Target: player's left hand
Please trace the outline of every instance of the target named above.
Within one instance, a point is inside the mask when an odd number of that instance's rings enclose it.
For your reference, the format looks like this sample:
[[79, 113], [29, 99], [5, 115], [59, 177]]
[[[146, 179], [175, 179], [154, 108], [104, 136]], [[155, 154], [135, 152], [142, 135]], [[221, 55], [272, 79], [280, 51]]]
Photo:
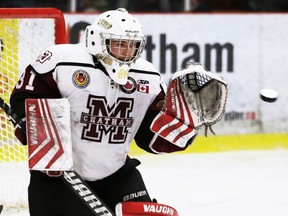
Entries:
[[200, 63], [188, 63], [186, 68], [175, 73], [171, 78], [168, 85], [167, 92], [163, 109], [156, 117], [152, 123], [151, 128], [152, 131], [178, 146], [183, 148], [187, 145], [187, 141], [193, 137], [198, 133], [198, 129], [203, 126], [209, 127], [219, 121], [222, 117], [225, 111], [227, 96], [227, 85], [221, 76], [206, 70]]

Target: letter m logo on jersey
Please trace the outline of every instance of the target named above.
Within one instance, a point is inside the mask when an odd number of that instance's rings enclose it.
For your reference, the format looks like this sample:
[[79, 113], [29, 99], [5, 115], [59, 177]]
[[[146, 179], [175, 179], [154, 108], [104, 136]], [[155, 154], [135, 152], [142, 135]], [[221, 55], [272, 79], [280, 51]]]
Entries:
[[133, 108], [133, 99], [123, 98], [119, 98], [113, 105], [109, 106], [105, 97], [101, 97], [95, 96], [90, 95], [88, 101], [87, 108], [89, 109], [89, 113], [82, 112], [81, 119], [81, 123], [84, 123], [85, 125], [82, 132], [82, 139], [98, 142], [106, 141], [112, 144], [121, 144], [125, 142], [127, 137], [128, 132], [128, 128], [132, 127], [132, 121], [131, 112]]

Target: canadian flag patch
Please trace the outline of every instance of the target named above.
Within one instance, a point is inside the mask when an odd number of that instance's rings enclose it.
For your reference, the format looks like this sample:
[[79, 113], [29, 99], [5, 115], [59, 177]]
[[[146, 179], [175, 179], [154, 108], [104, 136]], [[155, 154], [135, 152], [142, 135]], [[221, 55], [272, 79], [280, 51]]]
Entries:
[[137, 91], [144, 93], [149, 93], [149, 81], [147, 80], [138, 80], [137, 83]]

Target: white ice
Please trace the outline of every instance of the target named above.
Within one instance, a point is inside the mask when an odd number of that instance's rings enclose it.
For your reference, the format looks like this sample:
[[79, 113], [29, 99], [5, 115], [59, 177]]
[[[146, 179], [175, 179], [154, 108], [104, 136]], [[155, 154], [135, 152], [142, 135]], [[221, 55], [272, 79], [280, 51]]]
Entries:
[[[139, 168], [145, 181], [151, 197], [156, 198], [158, 202], [169, 205], [177, 209], [179, 216], [288, 216], [288, 150], [269, 150], [265, 151], [252, 151], [209, 153], [153, 155], [149, 154], [134, 156], [140, 159], [142, 163]], [[27, 216], [28, 212], [2, 212], [1, 216]]]
[[159, 203], [167, 204], [177, 209], [179, 216], [288, 216], [288, 150], [270, 150], [268, 151], [251, 151], [191, 154], [161, 155], [145, 155], [137, 156], [143, 163], [138, 167], [141, 171], [147, 187], [151, 196], [156, 198]]

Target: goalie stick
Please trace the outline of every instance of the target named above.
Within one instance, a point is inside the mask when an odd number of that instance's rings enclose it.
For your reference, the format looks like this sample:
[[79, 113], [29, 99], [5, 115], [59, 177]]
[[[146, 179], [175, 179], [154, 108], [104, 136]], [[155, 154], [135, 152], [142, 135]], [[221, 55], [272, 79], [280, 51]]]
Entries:
[[[70, 170], [68, 171], [64, 171], [64, 175], [60, 177], [63, 181], [82, 201], [91, 211], [95, 216], [116, 216], [97, 195], [96, 195], [79, 175], [76, 171]], [[24, 128], [25, 124], [10, 107], [1, 97], [0, 99], [0, 106], [5, 113], [9, 116], [12, 122], [16, 125], [21, 126], [19, 127]], [[3, 207], [1, 204], [0, 209], [0, 214], [3, 208]]]

